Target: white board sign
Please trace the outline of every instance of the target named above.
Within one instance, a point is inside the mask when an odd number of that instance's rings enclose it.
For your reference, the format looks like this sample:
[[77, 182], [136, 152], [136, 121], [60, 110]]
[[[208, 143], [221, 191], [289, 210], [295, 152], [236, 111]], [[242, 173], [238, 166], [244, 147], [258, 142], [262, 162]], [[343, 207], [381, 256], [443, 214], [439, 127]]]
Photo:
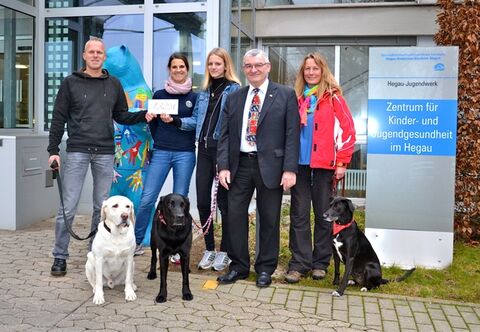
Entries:
[[178, 115], [178, 99], [149, 99], [148, 102], [148, 112], [157, 114], [161, 114]]

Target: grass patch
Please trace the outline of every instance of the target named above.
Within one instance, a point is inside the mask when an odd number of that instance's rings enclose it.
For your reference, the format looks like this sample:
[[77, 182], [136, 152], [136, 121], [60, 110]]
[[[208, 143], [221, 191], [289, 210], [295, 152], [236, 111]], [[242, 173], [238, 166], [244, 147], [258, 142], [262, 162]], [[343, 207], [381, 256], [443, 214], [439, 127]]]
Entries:
[[[454, 245], [453, 264], [444, 270], [438, 270], [418, 268], [407, 280], [398, 283], [393, 282], [369, 292], [373, 293], [392, 294], [426, 298], [433, 298], [467, 302], [480, 303], [480, 251], [478, 247], [473, 247], [457, 241]], [[279, 269], [286, 272], [291, 255], [289, 249], [289, 205], [284, 205], [282, 210], [280, 242]], [[324, 288], [333, 290], [333, 258], [326, 278], [320, 281], [314, 280], [309, 277], [301, 280], [298, 285]], [[403, 271], [397, 267], [382, 268], [384, 278], [393, 279], [401, 275]], [[255, 226], [253, 221], [250, 228], [250, 250], [252, 261], [255, 254]], [[355, 220], [363, 231], [365, 223], [365, 215], [364, 210], [359, 209], [355, 211]], [[347, 290], [360, 291], [358, 286], [348, 286]], [[255, 281], [255, 275], [250, 274], [250, 279]], [[280, 277], [276, 282], [284, 282]], [[216, 227], [218, 232], [220, 227]]]

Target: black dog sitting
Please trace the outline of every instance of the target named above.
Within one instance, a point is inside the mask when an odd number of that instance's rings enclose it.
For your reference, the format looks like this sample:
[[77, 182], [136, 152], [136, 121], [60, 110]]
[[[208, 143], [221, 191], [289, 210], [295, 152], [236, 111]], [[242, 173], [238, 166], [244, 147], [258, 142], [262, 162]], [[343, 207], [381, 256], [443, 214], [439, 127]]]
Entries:
[[158, 304], [167, 301], [167, 275], [170, 255], [178, 253], [180, 256], [181, 268], [183, 280], [182, 285], [182, 299], [189, 301], [194, 299], [189, 287], [189, 268], [190, 252], [192, 244], [192, 218], [189, 211], [190, 207], [188, 198], [178, 194], [169, 194], [169, 195], [161, 197], [156, 209], [153, 221], [151, 233], [151, 249], [152, 253], [150, 270], [147, 276], [148, 279], [152, 280], [156, 278], [157, 248], [159, 253], [160, 263], [160, 290], [155, 300]]
[[[355, 208], [351, 200], [341, 197], [336, 197], [331, 203], [329, 209], [324, 213], [323, 217], [328, 221], [333, 222], [333, 253], [335, 269], [333, 284], [339, 286], [337, 290], [332, 293], [333, 296], [342, 296], [348, 283], [358, 284], [362, 287], [360, 291], [366, 291], [380, 286], [389, 282], [389, 280], [383, 279], [380, 262], [371, 244], [362, 231], [358, 228], [353, 216]], [[345, 264], [345, 272], [339, 285], [340, 269], [340, 261]], [[401, 281], [408, 277], [416, 268], [406, 271], [404, 275], [394, 280]], [[349, 281], [350, 275], [353, 280]]]

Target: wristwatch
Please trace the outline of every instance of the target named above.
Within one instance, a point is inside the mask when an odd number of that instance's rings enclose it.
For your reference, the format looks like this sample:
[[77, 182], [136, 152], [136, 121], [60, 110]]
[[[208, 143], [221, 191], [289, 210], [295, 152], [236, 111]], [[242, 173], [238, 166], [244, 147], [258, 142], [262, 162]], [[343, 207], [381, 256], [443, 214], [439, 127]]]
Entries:
[[347, 167], [347, 164], [346, 164], [342, 162], [337, 162], [336, 166], [339, 167]]

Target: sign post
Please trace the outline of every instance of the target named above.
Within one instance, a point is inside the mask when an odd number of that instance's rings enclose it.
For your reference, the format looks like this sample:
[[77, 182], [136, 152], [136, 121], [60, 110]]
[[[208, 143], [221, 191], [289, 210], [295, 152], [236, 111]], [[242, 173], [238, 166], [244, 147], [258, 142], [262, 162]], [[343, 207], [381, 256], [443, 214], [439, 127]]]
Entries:
[[453, 216], [454, 210], [458, 63], [458, 47], [399, 47], [395, 48], [370, 48], [368, 122], [366, 212], [366, 234], [376, 251], [382, 264], [388, 266], [394, 265], [404, 268], [415, 266], [431, 268], [444, 268], [451, 264], [453, 257]]

